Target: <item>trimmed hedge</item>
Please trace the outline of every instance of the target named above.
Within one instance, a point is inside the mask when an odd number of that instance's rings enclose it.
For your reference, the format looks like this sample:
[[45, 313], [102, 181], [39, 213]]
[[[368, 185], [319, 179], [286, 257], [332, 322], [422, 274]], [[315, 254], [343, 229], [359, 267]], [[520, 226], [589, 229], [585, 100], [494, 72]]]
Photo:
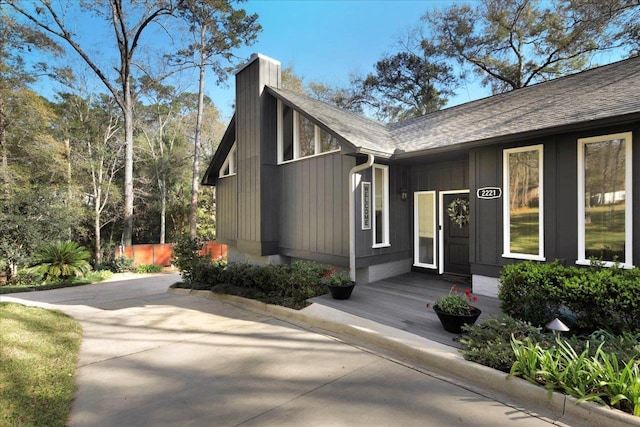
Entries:
[[259, 265], [235, 263], [215, 262], [208, 257], [200, 256], [197, 252], [199, 245], [196, 239], [184, 238], [174, 245], [175, 263], [181, 271], [183, 282], [178, 287], [202, 290], [209, 290], [220, 293], [232, 294], [262, 301], [268, 303], [276, 304], [298, 309], [306, 306], [308, 299], [326, 293], [327, 289], [325, 285], [320, 282], [320, 278], [328, 271], [328, 267], [312, 262], [298, 261], [290, 265]]
[[603, 329], [616, 333], [640, 331], [640, 269], [609, 268], [593, 265], [587, 268], [564, 267], [557, 261], [550, 263], [538, 263], [530, 261], [504, 266], [500, 278], [499, 297], [501, 301], [500, 308], [505, 314], [541, 327], [555, 317], [560, 318], [577, 332], [588, 332]]

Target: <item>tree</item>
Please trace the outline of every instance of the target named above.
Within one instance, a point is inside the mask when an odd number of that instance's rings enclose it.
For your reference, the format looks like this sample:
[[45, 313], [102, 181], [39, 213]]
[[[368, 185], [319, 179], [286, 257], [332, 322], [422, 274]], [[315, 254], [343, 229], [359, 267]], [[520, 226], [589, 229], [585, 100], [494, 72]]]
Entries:
[[100, 64], [103, 56], [100, 52], [93, 55], [81, 45], [80, 37], [73, 30], [73, 26], [64, 21], [67, 9], [57, 9], [51, 1], [39, 0], [29, 4], [19, 0], [6, 0], [8, 5], [25, 18], [33, 27], [33, 31], [48, 34], [64, 41], [76, 52], [106, 87], [122, 111], [124, 118], [125, 159], [124, 198], [124, 220], [123, 243], [130, 244], [132, 240], [134, 195], [133, 190], [133, 163], [134, 105], [136, 97], [132, 82], [135, 66], [140, 67], [139, 63], [134, 64], [134, 55], [139, 49], [143, 33], [161, 17], [171, 15], [180, 1], [166, 0], [147, 0], [125, 4], [125, 0], [97, 0], [89, 2], [80, 2], [77, 12], [81, 15], [79, 19], [89, 19], [92, 15], [104, 19], [113, 28], [118, 55], [117, 63]]
[[229, 65], [233, 57], [232, 53], [235, 48], [244, 45], [249, 45], [254, 42], [261, 27], [257, 22], [257, 14], [247, 15], [245, 9], [234, 9], [232, 0], [183, 0], [178, 7], [178, 14], [188, 23], [190, 32], [193, 36], [193, 41], [176, 55], [172, 55], [172, 59], [181, 66], [188, 66], [197, 68], [199, 72], [198, 108], [194, 139], [194, 152], [189, 227], [191, 236], [195, 237], [197, 233], [197, 214], [200, 174], [199, 169], [202, 122], [204, 105], [204, 86], [207, 66], [211, 68], [217, 77], [219, 82], [225, 79], [230, 70]]
[[117, 105], [111, 98], [105, 94], [84, 97], [68, 93], [58, 94], [60, 101], [56, 106], [61, 119], [59, 131], [73, 150], [70, 155], [75, 166], [72, 173], [76, 183], [80, 188], [77, 196], [91, 212], [93, 231], [93, 246], [96, 265], [102, 264], [103, 248], [102, 229], [106, 225], [116, 221], [118, 214], [116, 207], [121, 200], [121, 193], [116, 183], [117, 175], [123, 166], [122, 157], [124, 146], [122, 135], [122, 118]]
[[368, 104], [377, 111], [376, 115], [382, 120], [400, 121], [434, 112], [445, 106], [449, 96], [454, 95], [453, 88], [457, 81], [453, 73], [452, 67], [445, 63], [436, 60], [438, 52], [430, 42], [423, 41], [418, 52], [404, 51], [384, 57], [375, 64], [375, 72], [368, 74], [361, 84], [362, 95], [359, 102]]
[[140, 137], [143, 141], [143, 150], [151, 166], [160, 198], [160, 228], [159, 243], [164, 244], [166, 240], [166, 221], [167, 203], [169, 187], [179, 171], [183, 170], [188, 156], [186, 148], [186, 117], [196, 104], [191, 94], [178, 94], [174, 87], [161, 85], [149, 80], [146, 85], [146, 97], [152, 101], [148, 106], [137, 106], [141, 111]]
[[637, 28], [638, 12], [640, 5], [636, 0], [607, 0], [588, 2], [577, 0], [555, 0], [543, 3], [535, 0], [482, 0], [475, 9], [468, 4], [455, 4], [443, 10], [427, 14], [423, 18], [438, 47], [450, 58], [469, 68], [482, 79], [482, 85], [490, 86], [493, 93], [499, 93], [523, 87], [585, 69], [596, 52], [614, 48], [630, 41], [630, 36], [619, 28]]

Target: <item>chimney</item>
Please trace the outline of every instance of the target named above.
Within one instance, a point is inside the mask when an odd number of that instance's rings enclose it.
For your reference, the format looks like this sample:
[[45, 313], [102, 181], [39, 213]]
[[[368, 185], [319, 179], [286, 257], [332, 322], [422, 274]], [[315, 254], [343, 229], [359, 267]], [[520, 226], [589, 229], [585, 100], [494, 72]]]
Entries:
[[277, 88], [281, 87], [281, 66], [280, 62], [260, 54], [253, 54], [247, 63], [236, 70], [236, 130], [238, 205], [238, 228], [237, 243], [239, 251], [255, 256], [266, 256], [278, 254], [279, 232], [279, 180], [277, 166], [277, 101], [271, 96], [265, 93], [265, 86], [272, 86]]

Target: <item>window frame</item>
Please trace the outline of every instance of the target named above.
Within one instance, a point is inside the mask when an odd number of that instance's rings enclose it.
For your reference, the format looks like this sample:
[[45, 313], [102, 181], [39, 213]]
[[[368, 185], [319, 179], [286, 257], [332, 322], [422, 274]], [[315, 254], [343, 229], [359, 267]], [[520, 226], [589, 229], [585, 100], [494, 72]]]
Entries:
[[[284, 110], [284, 104], [281, 100], [277, 100], [277, 154], [278, 164], [284, 164], [342, 151], [340, 147], [339, 148], [322, 152], [321, 131], [328, 132], [322, 129], [305, 115], [290, 107], [293, 113], [293, 158], [288, 160], [284, 160], [284, 140], [283, 116]], [[305, 156], [300, 156], [299, 121], [301, 117], [309, 121], [314, 127], [313, 143], [314, 149], [314, 154]]]
[[[390, 223], [389, 216], [389, 210], [390, 206], [389, 201], [389, 165], [372, 164], [372, 177], [371, 181], [372, 185], [372, 205], [373, 209], [372, 222], [372, 248], [382, 248], [391, 246], [390, 241], [390, 231], [389, 227]], [[383, 230], [382, 241], [377, 243], [376, 238], [378, 227], [376, 216], [376, 179], [376, 169], [383, 170], [382, 209]]]
[[[503, 149], [503, 252], [502, 257], [516, 259], [542, 261], [546, 261], [544, 249], [545, 244], [544, 235], [544, 144], [537, 144], [513, 148]], [[525, 152], [537, 150], [539, 158], [538, 185], [539, 212], [538, 225], [538, 242], [539, 240], [538, 254], [528, 254], [515, 252], [511, 252], [511, 223], [510, 200], [510, 173], [509, 162], [510, 154]]]
[[[578, 183], [577, 189], [578, 217], [578, 251], [576, 265], [591, 265], [590, 259], [586, 259], [585, 201], [585, 185], [586, 173], [585, 166], [584, 149], [587, 144], [619, 139], [625, 139], [625, 181], [624, 183], [625, 195], [625, 259], [617, 263], [624, 268], [633, 268], [633, 172], [632, 168], [633, 160], [632, 154], [633, 140], [633, 132], [629, 131], [583, 138], [577, 140], [578, 148], [577, 146], [578, 163], [577, 167]], [[612, 261], [603, 261], [602, 265], [608, 267], [612, 267], [617, 264]]]
[[[237, 160], [236, 143], [234, 142], [231, 149], [228, 154], [219, 171], [219, 178], [223, 178], [233, 176], [237, 174]], [[229, 173], [224, 175], [224, 170], [229, 166]]]

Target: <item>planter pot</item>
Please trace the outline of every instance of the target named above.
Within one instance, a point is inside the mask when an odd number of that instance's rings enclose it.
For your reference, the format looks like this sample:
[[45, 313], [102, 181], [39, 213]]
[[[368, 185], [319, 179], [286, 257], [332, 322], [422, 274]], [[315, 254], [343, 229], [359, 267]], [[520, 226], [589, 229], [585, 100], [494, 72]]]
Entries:
[[355, 282], [351, 282], [351, 285], [344, 286], [340, 286], [328, 285], [327, 286], [331, 295], [335, 299], [340, 300], [344, 300], [349, 298], [355, 286]]
[[445, 313], [441, 311], [435, 305], [433, 308], [441, 322], [445, 330], [452, 333], [461, 334], [462, 332], [461, 327], [466, 324], [470, 326], [474, 324], [481, 313], [481, 310], [475, 307], [471, 307], [472, 309], [470, 314], [458, 315]]

